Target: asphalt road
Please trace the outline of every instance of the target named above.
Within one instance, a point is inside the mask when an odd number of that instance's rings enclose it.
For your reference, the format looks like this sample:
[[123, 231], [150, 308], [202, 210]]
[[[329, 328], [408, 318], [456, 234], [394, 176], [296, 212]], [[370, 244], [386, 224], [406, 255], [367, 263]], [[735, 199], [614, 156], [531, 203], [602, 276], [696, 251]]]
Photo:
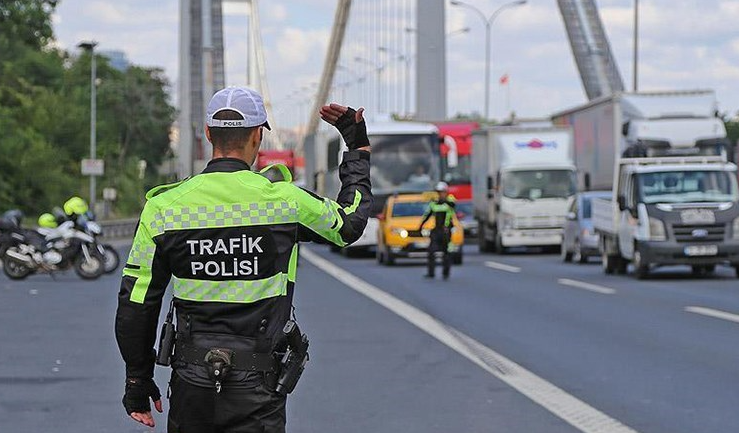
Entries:
[[[651, 280], [639, 281], [627, 276], [604, 276], [599, 265], [563, 265], [556, 255], [521, 253], [502, 256], [477, 254], [474, 247], [467, 247], [464, 266], [454, 267], [451, 280], [424, 280], [422, 262], [403, 263], [391, 268], [377, 266], [372, 258], [349, 259], [328, 252], [324, 247], [310, 247], [314, 255], [301, 258], [296, 296], [297, 318], [311, 339], [311, 362], [288, 405], [289, 432], [514, 432], [531, 433], [586, 432], [722, 433], [739, 431], [739, 392], [735, 384], [739, 369], [739, 289], [732, 269], [720, 269], [710, 278], [694, 278], [683, 268], [659, 270]], [[113, 337], [113, 320], [119, 276], [107, 276], [95, 282], [83, 282], [70, 272], [53, 278], [43, 275], [20, 282], [0, 278], [0, 432], [125, 432], [150, 431], [127, 419], [120, 402], [124, 372]], [[157, 380], [165, 391], [169, 371], [157, 368]], [[164, 431], [164, 417], [159, 415], [156, 431]]]

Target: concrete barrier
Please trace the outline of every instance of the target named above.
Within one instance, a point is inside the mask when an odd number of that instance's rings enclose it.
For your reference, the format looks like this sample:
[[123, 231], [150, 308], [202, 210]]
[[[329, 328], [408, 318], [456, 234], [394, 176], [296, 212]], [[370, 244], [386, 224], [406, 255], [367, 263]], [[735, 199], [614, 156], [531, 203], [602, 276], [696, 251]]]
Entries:
[[132, 218], [128, 219], [101, 221], [97, 222], [101, 225], [103, 233], [103, 239], [107, 240], [120, 239], [132, 239], [139, 221], [137, 218]]

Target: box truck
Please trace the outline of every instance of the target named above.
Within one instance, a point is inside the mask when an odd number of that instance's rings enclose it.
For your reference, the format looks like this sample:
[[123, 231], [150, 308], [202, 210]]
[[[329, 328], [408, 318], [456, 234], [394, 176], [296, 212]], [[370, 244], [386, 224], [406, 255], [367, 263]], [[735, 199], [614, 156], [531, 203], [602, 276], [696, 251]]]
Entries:
[[681, 92], [617, 93], [552, 116], [555, 123], [573, 126], [575, 133], [575, 157], [581, 186], [611, 190], [611, 199], [593, 199], [593, 226], [599, 236], [604, 272], [609, 273], [625, 273], [630, 263], [637, 278], [645, 278], [654, 268], [665, 265], [689, 265], [696, 274], [711, 273], [719, 263], [739, 267], [739, 213], [736, 166], [728, 161], [729, 149], [724, 124], [716, 115], [716, 101], [713, 91], [685, 91]]
[[474, 213], [478, 223], [478, 238], [481, 251], [495, 251], [503, 253], [510, 247], [525, 246], [557, 246], [561, 244], [563, 227], [567, 210], [576, 191], [576, 181], [575, 168], [572, 156], [572, 133], [570, 128], [554, 127], [527, 127], [513, 126], [486, 128], [473, 133], [472, 181]]

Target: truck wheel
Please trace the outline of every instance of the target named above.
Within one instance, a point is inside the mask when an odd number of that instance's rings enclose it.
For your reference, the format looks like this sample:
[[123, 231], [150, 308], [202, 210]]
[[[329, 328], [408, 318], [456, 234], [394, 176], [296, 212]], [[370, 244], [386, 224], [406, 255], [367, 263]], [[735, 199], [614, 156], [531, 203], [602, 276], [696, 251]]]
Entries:
[[564, 240], [563, 241], [560, 247], [560, 256], [563, 262], [564, 262], [568, 263], [572, 261], [572, 253], [568, 252], [565, 245]]
[[493, 252], [494, 246], [492, 242], [488, 241], [486, 237], [486, 233], [487, 229], [485, 228], [486, 224], [482, 221], [478, 221], [479, 226], [478, 235], [478, 244], [480, 252], [488, 253]]
[[502, 243], [502, 238], [499, 233], [498, 234], [496, 229], [495, 240], [495, 249], [498, 254], [505, 254], [507, 253], [507, 249]]
[[605, 250], [602, 254], [602, 267], [605, 274], [612, 274], [616, 271], [616, 266], [617, 256], [609, 255]]
[[641, 252], [637, 249], [635, 249], [633, 261], [635, 277], [638, 279], [646, 279], [649, 275], [649, 271], [650, 271], [648, 263], [644, 263]]

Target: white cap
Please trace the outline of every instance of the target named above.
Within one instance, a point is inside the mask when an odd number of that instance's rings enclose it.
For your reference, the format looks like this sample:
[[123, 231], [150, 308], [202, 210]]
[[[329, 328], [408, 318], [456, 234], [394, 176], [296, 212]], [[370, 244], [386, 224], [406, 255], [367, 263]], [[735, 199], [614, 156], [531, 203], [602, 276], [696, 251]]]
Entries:
[[[247, 128], [263, 126], [270, 130], [271, 128], [267, 121], [267, 115], [262, 96], [254, 90], [244, 87], [229, 87], [216, 92], [211, 99], [208, 105], [206, 113], [206, 124], [210, 127], [234, 127]], [[237, 120], [225, 120], [213, 119], [214, 115], [224, 110], [231, 110], [240, 114], [244, 118]]]
[[449, 187], [447, 183], [442, 181], [441, 181], [437, 183], [435, 187], [435, 191], [441, 192], [448, 191]]

